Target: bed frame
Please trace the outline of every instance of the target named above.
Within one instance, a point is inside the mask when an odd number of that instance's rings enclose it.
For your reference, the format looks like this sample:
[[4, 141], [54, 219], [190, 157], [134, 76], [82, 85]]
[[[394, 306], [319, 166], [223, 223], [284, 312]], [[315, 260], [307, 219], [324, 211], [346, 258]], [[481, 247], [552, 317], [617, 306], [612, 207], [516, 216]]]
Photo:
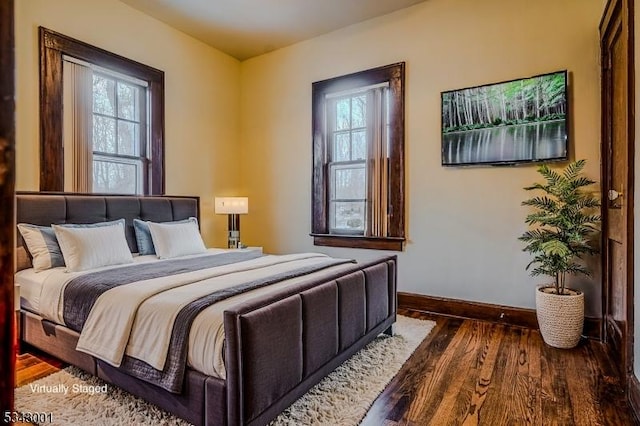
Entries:
[[[172, 394], [156, 386], [132, 377], [100, 360], [75, 350], [79, 335], [74, 331], [46, 320], [32, 312], [21, 310], [21, 340], [128, 391], [196, 425], [265, 425], [338, 366], [382, 332], [390, 333], [396, 317], [396, 256], [388, 256], [378, 260], [355, 264], [346, 271], [323, 276], [321, 283], [312, 278], [270, 296], [238, 305], [224, 312], [226, 380], [212, 377], [188, 368], [182, 394]], [[177, 220], [199, 215], [199, 197], [149, 197], [29, 193], [22, 192], [16, 196], [18, 223], [49, 225], [53, 223], [88, 223], [125, 218], [127, 239], [133, 253], [137, 251], [132, 222], [134, 218], [155, 221]], [[23, 269], [30, 264], [18, 232], [17, 269]]]

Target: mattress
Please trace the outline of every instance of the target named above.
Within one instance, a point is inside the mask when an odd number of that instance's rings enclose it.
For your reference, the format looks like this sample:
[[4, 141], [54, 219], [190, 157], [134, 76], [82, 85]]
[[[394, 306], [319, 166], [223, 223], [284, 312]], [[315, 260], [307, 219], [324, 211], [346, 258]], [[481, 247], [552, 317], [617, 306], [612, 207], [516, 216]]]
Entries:
[[[22, 270], [16, 273], [14, 279], [16, 284], [20, 286], [20, 302], [21, 308], [32, 312], [41, 315], [40, 302], [43, 286], [48, 282], [53, 282], [58, 281], [70, 276], [65, 271], [65, 267], [57, 267], [41, 271], [37, 271], [32, 268]], [[157, 256], [150, 255], [146, 256], [134, 256], [134, 262], [148, 262], [157, 260]], [[118, 266], [112, 266], [97, 269], [94, 271], [110, 269]]]
[[42, 287], [47, 278], [53, 273], [56, 268], [38, 272], [31, 268], [20, 271], [15, 274], [15, 283], [20, 286], [20, 305], [22, 309], [25, 309], [35, 313], [39, 313], [40, 297]]
[[[224, 331], [223, 314], [229, 307], [258, 298], [308, 279], [308, 276], [301, 276], [247, 292], [216, 303], [200, 312], [192, 323], [188, 340], [187, 365], [204, 374], [224, 379], [226, 375], [224, 360]], [[61, 309], [62, 294], [66, 283], [75, 277], [88, 272], [68, 273], [62, 268], [56, 268], [38, 273], [30, 269], [16, 273], [16, 281], [21, 285], [22, 307], [58, 324], [65, 325]], [[161, 319], [156, 313], [159, 306], [156, 297], [152, 297], [139, 308], [135, 322], [153, 324], [137, 334], [133, 330], [126, 344], [126, 354], [135, 358], [154, 357], [155, 344], [149, 345], [146, 341], [154, 342], [163, 338], [163, 327], [154, 327]], [[153, 256], [140, 256], [135, 258], [135, 262], [164, 262]], [[104, 328], [96, 330], [102, 341], [111, 343], [112, 339], [102, 337], [110, 331]], [[346, 264], [329, 267], [325, 272], [337, 271], [350, 267]], [[223, 253], [227, 250], [212, 249], [207, 254]], [[120, 287], [134, 286], [136, 282]], [[118, 267], [108, 267], [100, 269], [110, 269]]]

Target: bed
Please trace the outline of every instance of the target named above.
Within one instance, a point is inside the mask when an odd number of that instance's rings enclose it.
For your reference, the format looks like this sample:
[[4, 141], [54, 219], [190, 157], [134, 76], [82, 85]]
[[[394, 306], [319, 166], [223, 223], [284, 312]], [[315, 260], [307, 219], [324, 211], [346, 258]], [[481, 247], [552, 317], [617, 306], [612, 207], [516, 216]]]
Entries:
[[[125, 368], [75, 349], [80, 339], [80, 331], [42, 314], [47, 301], [36, 296], [44, 278], [29, 273], [30, 261], [18, 232], [17, 267], [19, 279], [34, 279], [41, 282], [21, 287], [21, 340], [147, 400], [196, 425], [259, 425], [266, 424], [334, 369], [382, 332], [390, 333], [396, 317], [396, 256], [386, 256], [362, 263], [342, 262], [298, 275], [284, 275], [278, 282], [223, 301], [224, 307], [218, 309], [223, 330], [222, 354], [224, 367], [221, 375], [190, 362], [185, 366], [178, 391], [134, 376]], [[53, 224], [87, 224], [124, 219], [126, 240], [131, 253], [139, 252], [133, 226], [134, 219], [155, 222], [167, 222], [199, 218], [199, 199], [195, 197], [151, 197], [26, 193], [17, 193], [17, 222], [45, 226]], [[236, 254], [214, 252], [207, 257], [219, 259]], [[251, 257], [243, 265], [268, 260]], [[321, 263], [326, 260], [309, 255], [308, 261]]]

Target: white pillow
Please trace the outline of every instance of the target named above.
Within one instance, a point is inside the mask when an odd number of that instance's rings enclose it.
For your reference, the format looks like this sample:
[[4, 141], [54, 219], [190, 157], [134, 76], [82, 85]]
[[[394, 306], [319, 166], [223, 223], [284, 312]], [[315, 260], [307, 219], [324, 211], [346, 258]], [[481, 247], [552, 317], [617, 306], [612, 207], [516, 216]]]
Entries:
[[134, 261], [126, 240], [123, 223], [118, 223], [111, 226], [89, 227], [77, 228], [58, 225], [52, 225], [62, 252], [68, 272], [76, 272], [106, 266], [130, 263]]
[[203, 241], [196, 223], [194, 222], [165, 224], [159, 223], [147, 222], [155, 249], [156, 253], [160, 259], [165, 259], [206, 252], [206, 248]]

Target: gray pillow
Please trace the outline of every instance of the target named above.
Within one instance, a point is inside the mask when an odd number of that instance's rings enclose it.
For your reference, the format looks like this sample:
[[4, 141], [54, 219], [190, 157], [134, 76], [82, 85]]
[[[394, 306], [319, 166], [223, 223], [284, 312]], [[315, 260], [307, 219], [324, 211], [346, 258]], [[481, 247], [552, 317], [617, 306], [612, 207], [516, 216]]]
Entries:
[[37, 271], [41, 271], [55, 267], [65, 266], [64, 259], [55, 234], [51, 227], [41, 226], [30, 224], [18, 224], [18, 229], [23, 238], [26, 248], [32, 259], [33, 268]]
[[123, 229], [126, 225], [125, 219], [118, 219], [113, 221], [101, 222], [82, 224], [60, 224], [60, 226], [71, 228], [90, 228], [107, 226], [111, 226], [122, 223]]

